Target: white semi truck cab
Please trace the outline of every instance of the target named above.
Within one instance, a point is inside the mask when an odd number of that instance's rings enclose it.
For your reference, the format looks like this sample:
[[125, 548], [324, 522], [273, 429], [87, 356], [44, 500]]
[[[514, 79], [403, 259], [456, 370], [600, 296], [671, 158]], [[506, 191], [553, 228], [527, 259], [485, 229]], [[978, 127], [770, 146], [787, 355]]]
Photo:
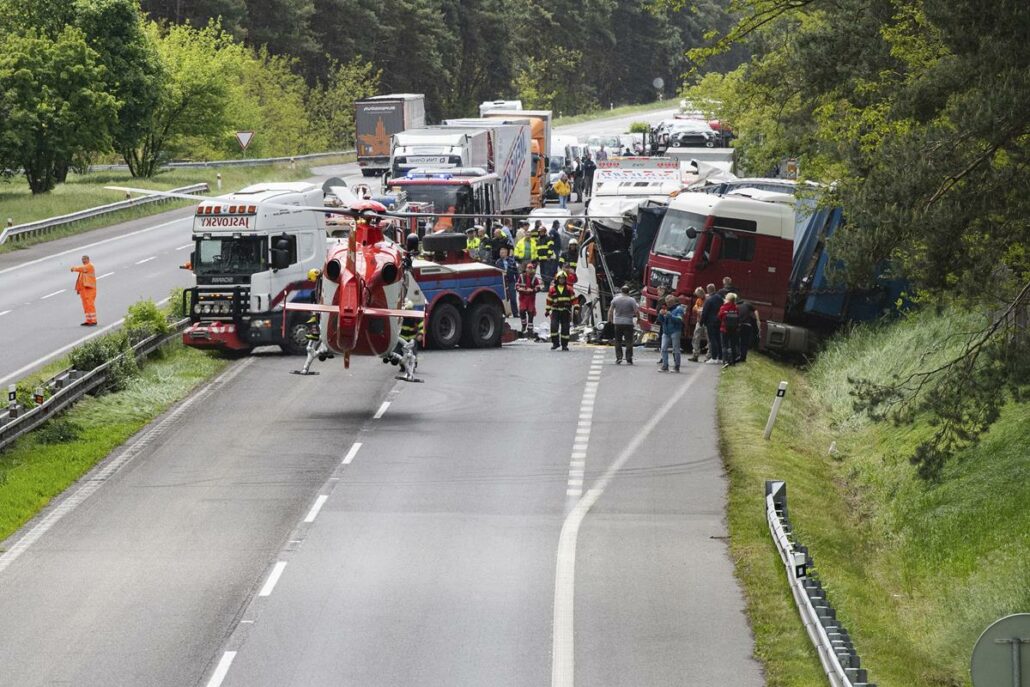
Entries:
[[307, 279], [309, 269], [324, 267], [327, 238], [324, 215], [306, 210], [293, 211], [265, 204], [319, 206], [323, 204], [323, 189], [308, 183], [265, 183], [250, 186], [236, 193], [203, 202], [197, 207], [193, 229], [194, 250], [190, 258], [197, 285], [185, 292], [192, 324], [183, 333], [183, 342], [189, 346], [246, 352], [257, 346], [276, 345], [291, 353], [302, 353], [306, 345], [303, 313], [289, 313], [284, 332], [285, 301], [311, 299], [315, 284]]

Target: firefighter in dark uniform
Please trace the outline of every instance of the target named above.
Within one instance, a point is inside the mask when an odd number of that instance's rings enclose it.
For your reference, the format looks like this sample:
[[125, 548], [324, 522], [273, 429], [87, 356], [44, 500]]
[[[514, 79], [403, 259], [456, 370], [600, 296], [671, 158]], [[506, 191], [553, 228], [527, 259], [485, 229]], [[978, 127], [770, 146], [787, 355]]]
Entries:
[[572, 287], [567, 284], [567, 278], [564, 272], [558, 272], [547, 294], [545, 315], [550, 317], [551, 350], [556, 350], [560, 346], [563, 351], [569, 351], [570, 325], [573, 308], [578, 307], [574, 300]]
[[[319, 313], [313, 312], [305, 323], [305, 338], [307, 342], [306, 353], [306, 360], [301, 370], [294, 373], [303, 375], [318, 374], [310, 372], [310, 368], [315, 358], [324, 361], [328, 355], [328, 347], [322, 341]], [[312, 303], [321, 303], [321, 269], [312, 269], [307, 273], [308, 281], [315, 282], [315, 288], [312, 295]]]

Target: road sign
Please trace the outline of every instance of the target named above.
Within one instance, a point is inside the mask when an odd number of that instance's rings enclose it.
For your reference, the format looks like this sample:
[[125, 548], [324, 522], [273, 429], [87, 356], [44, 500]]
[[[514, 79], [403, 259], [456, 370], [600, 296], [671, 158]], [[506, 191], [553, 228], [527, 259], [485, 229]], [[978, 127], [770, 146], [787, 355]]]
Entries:
[[235, 132], [235, 136], [240, 145], [242, 150], [246, 151], [254, 135], [254, 131], [243, 131], [239, 132]]
[[1030, 687], [1030, 613], [1020, 613], [1001, 618], [986, 629], [978, 640], [974, 648], [971, 661], [971, 675], [974, 687]]
[[655, 89], [661, 90], [664, 86], [664, 80], [660, 77], [658, 77], [653, 80], [652, 84]]

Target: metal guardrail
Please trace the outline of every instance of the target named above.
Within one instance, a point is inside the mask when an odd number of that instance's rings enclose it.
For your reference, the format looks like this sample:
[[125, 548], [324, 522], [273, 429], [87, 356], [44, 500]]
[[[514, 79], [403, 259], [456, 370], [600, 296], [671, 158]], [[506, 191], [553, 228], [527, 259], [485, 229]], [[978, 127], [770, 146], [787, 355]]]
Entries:
[[786, 570], [788, 581], [806, 631], [818, 654], [819, 660], [832, 687], [875, 687], [875, 683], [869, 683], [866, 670], [860, 667], [860, 659], [847, 631], [836, 617], [836, 611], [829, 602], [820, 581], [813, 574], [814, 563], [806, 548], [796, 542], [787, 512], [786, 482], [769, 480], [765, 484], [767, 519], [771, 534]]
[[[192, 161], [170, 162], [159, 165], [163, 168], [202, 168], [240, 166], [254, 166], [270, 164], [287, 163], [305, 160], [314, 160], [351, 154], [355, 154], [356, 150], [347, 150], [280, 157], [207, 161]], [[94, 165], [90, 166], [90, 171], [127, 171], [127, 165], [121, 164], [113, 165]]]
[[[72, 369], [60, 372], [42, 385], [56, 392], [40, 404], [28, 409], [15, 405], [12, 418], [11, 406], [0, 412], [0, 451], [21, 436], [37, 428], [61, 411], [108, 381], [110, 368], [125, 357], [123, 352], [87, 373]], [[164, 335], [154, 335], [137, 343], [132, 347], [138, 360], [142, 360], [166, 343], [180, 336], [190, 321], [186, 318], [173, 324], [171, 333]]]
[[[109, 204], [86, 209], [72, 213], [34, 222], [6, 227], [0, 234], [0, 244], [5, 243], [9, 238], [18, 239], [38, 235], [54, 229], [77, 222], [134, 207], [160, 202], [167, 202], [171, 199], [164, 196], [150, 195], [124, 200]], [[209, 191], [209, 185], [205, 183], [199, 183], [171, 190], [177, 193], [196, 193]]]

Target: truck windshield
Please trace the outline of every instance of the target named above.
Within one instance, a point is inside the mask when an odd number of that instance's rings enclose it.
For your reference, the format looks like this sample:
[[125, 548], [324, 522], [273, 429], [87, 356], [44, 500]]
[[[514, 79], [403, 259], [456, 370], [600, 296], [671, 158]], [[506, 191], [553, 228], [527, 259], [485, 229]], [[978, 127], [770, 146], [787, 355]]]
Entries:
[[[673, 210], [669, 210], [664, 218], [655, 240], [653, 251], [657, 254], [684, 259], [691, 259], [701, 232], [705, 225], [706, 217], [700, 214]], [[687, 236], [687, 230], [692, 227], [698, 232], [694, 239]]]
[[436, 186], [432, 185], [412, 184], [400, 186], [406, 193], [408, 200], [414, 202], [432, 203], [435, 211], [440, 213], [453, 212], [460, 214], [469, 214], [472, 210], [471, 203], [472, 195], [470, 186], [449, 184]]
[[265, 237], [222, 237], [198, 239], [194, 266], [195, 274], [200, 275], [241, 274], [249, 275], [267, 270], [267, 245]]

